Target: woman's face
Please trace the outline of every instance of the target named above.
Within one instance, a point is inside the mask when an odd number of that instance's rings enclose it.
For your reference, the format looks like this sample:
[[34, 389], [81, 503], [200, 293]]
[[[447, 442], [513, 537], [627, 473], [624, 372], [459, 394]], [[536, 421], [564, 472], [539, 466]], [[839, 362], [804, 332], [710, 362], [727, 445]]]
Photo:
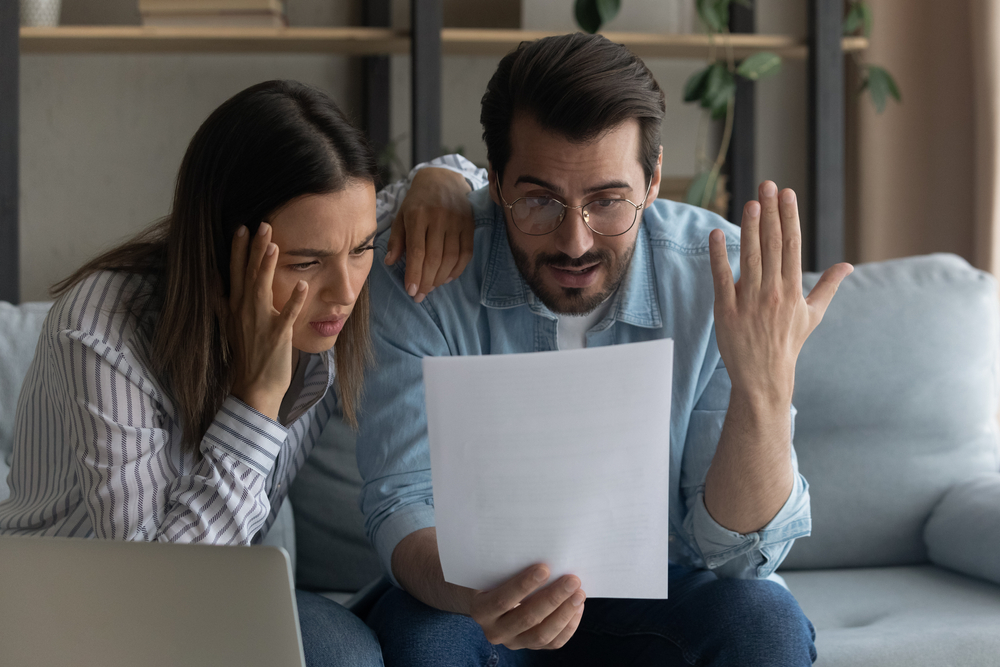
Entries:
[[281, 312], [299, 280], [304, 280], [308, 285], [306, 300], [293, 326], [293, 348], [310, 353], [318, 353], [332, 348], [355, 304], [370, 271], [373, 259], [373, 241], [376, 230], [376, 201], [374, 184], [364, 181], [352, 181], [346, 188], [334, 193], [302, 196], [292, 200], [271, 217], [272, 241], [278, 248], [278, 258], [272, 287], [274, 308]]

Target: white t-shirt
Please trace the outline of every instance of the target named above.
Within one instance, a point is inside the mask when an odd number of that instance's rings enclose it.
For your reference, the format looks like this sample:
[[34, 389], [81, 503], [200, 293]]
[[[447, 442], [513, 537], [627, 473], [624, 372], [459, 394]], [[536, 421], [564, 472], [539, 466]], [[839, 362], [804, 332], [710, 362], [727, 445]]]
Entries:
[[557, 342], [559, 350], [582, 349], [586, 347], [586, 333], [606, 315], [614, 299], [609, 297], [590, 313], [585, 315], [570, 315], [562, 314], [558, 316]]

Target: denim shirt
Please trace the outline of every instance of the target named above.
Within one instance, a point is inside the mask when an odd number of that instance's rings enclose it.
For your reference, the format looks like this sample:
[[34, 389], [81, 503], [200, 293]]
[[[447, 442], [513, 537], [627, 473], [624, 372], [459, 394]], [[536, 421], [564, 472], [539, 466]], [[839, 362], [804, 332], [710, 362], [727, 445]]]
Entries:
[[[421, 361], [424, 356], [500, 354], [556, 350], [558, 318], [531, 291], [515, 266], [502, 213], [484, 186], [469, 195], [475, 215], [474, 256], [460, 278], [436, 289], [419, 305], [404, 292], [404, 265], [384, 266], [388, 234], [379, 235], [371, 277], [372, 335], [377, 363], [367, 375], [357, 443], [358, 465], [364, 481], [360, 501], [367, 533], [391, 579], [392, 550], [409, 533], [435, 524]], [[766, 578], [784, 559], [795, 538], [809, 535], [811, 524], [808, 484], [799, 473], [793, 448], [794, 488], [782, 509], [762, 530], [744, 535], [724, 528], [710, 516], [703, 501], [706, 474], [718, 444], [729, 401], [731, 383], [716, 344], [713, 313], [714, 295], [708, 248], [708, 233], [715, 227], [725, 231], [731, 266], [739, 265], [739, 229], [714, 214], [688, 205], [659, 200], [644, 210], [631, 266], [607, 313], [585, 336], [588, 348], [673, 337], [675, 346], [670, 435], [669, 499], [671, 562], [714, 570], [723, 577]], [[471, 185], [484, 182], [466, 175]]]

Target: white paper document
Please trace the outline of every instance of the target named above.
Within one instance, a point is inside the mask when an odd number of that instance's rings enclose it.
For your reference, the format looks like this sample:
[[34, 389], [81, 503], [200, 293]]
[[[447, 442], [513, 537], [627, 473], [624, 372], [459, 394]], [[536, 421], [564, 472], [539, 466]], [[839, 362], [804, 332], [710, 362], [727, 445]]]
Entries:
[[569, 351], [522, 354], [424, 358], [423, 365], [438, 545], [445, 581], [476, 589], [492, 589], [534, 563], [547, 563], [554, 579], [565, 574], [577, 574], [588, 597], [667, 598], [668, 540], [669, 443], [673, 340], [654, 341]]

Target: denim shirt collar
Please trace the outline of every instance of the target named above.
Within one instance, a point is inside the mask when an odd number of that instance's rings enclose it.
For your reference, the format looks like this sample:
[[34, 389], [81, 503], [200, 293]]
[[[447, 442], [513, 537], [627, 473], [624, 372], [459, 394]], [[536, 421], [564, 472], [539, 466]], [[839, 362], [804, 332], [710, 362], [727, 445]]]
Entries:
[[[533, 313], [554, 321], [559, 317], [553, 313], [537, 298], [521, 275], [510, 249], [506, 229], [506, 223], [499, 206], [490, 201], [488, 205], [492, 214], [493, 235], [485, 269], [481, 292], [481, 304], [486, 307], [501, 309], [513, 308], [526, 304]], [[640, 221], [635, 250], [627, 276], [613, 297], [614, 302], [607, 316], [595, 327], [595, 331], [607, 329], [615, 321], [646, 328], [662, 328], [662, 321], [657, 296], [651, 247], [646, 228]]]

